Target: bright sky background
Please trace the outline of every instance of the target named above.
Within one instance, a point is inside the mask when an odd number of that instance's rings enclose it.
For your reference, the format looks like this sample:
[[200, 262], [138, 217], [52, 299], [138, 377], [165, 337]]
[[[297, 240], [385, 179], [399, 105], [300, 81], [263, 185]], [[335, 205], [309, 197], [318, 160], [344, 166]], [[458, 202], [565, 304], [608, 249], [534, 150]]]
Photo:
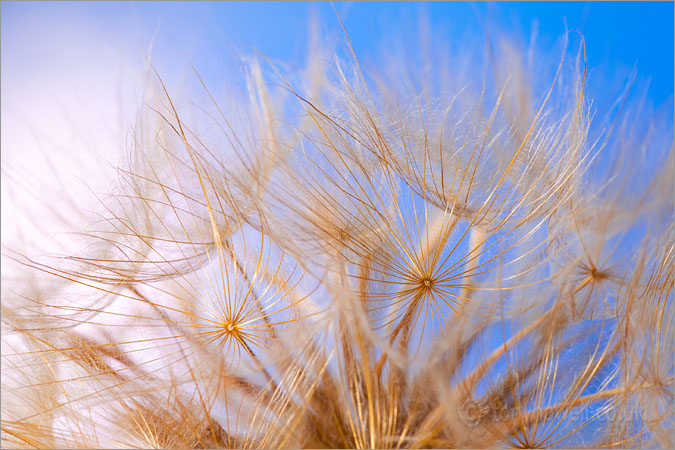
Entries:
[[[344, 39], [330, 3], [280, 2], [13, 2], [1, 2], [2, 170], [21, 168], [49, 181], [41, 150], [64, 164], [71, 158], [86, 160], [70, 167], [75, 173], [93, 155], [100, 155], [115, 164], [126, 146], [125, 140], [141, 100], [143, 82], [143, 54], [149, 50], [154, 64], [171, 86], [180, 86], [182, 77], [190, 76], [188, 57], [208, 82], [218, 82], [223, 60], [228, 57], [231, 44], [248, 44], [290, 68], [305, 61], [310, 19], [318, 17], [323, 38], [331, 42]], [[673, 100], [673, 2], [591, 2], [421, 3], [340, 2], [335, 5], [360, 58], [386, 51], [388, 41], [416, 33], [420, 14], [426, 14], [439, 37], [455, 48], [481, 38], [487, 18], [527, 40], [534, 21], [538, 21], [538, 42], [555, 41], [567, 28], [579, 30], [585, 35], [589, 67], [615, 83], [625, 82], [626, 74], [635, 66], [643, 83], [650, 79], [649, 99], [657, 105]], [[6, 202], [9, 191], [3, 172], [3, 219], [13, 203]], [[87, 181], [97, 183], [105, 190], [105, 177]], [[590, 92], [601, 97], [604, 91]]]
[[[67, 109], [74, 103], [83, 101], [102, 115], [119, 106], [119, 90], [139, 94], [131, 85], [142, 80], [130, 78], [143, 63], [142, 54], [152, 41], [152, 57], [161, 73], [168, 78], [186, 73], [187, 58], [208, 78], [216, 76], [229, 44], [250, 44], [271, 58], [288, 63], [302, 63], [307, 47], [308, 25], [313, 14], [319, 17], [323, 34], [329, 39], [342, 38], [331, 4], [305, 2], [2, 2], [2, 94], [3, 132], [7, 121], [17, 119], [17, 114], [29, 121], [47, 125], [59, 101]], [[526, 2], [492, 3], [434, 2], [426, 4], [418, 3], [343, 2], [335, 4], [359, 56], [366, 56], [386, 47], [386, 39], [414, 32], [420, 12], [426, 12], [433, 26], [451, 43], [466, 35], [480, 37], [488, 13], [506, 29], [527, 37], [534, 21], [538, 21], [538, 40], [551, 40], [563, 34], [565, 19], [569, 28], [580, 30], [586, 37], [589, 67], [607, 67], [620, 71], [636, 67], [641, 80], [651, 79], [649, 95], [657, 105], [673, 94], [673, 2]]]

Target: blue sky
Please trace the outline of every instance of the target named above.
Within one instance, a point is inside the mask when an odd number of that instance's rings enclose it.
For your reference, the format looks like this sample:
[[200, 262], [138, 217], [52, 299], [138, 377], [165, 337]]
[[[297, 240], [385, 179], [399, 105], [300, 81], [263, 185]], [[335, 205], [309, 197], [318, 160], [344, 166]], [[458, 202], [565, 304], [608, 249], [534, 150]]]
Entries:
[[[285, 62], [302, 61], [307, 47], [306, 42], [310, 17], [316, 15], [327, 38], [339, 38], [339, 26], [330, 4], [306, 2], [105, 2], [2, 2], [2, 46], [3, 78], [15, 76], [19, 78], [49, 70], [76, 57], [97, 60], [96, 48], [86, 46], [87, 42], [103, 43], [133, 57], [138, 57], [137, 47], [147, 48], [154, 35], [153, 55], [167, 71], [177, 70], [189, 56], [204, 72], [216, 68], [224, 47], [231, 43], [251, 45], [272, 58]], [[563, 33], [565, 19], [569, 28], [581, 31], [585, 35], [589, 67], [637, 68], [640, 79], [651, 79], [649, 95], [658, 105], [673, 94], [673, 2], [525, 2], [489, 3], [440, 2], [422, 3], [340, 2], [335, 5], [359, 54], [367, 55], [380, 49], [389, 37], [414, 32], [420, 11], [426, 11], [434, 28], [443, 30], [449, 41], [463, 32], [481, 34], [481, 25], [489, 15], [507, 29], [528, 37], [533, 22], [537, 20], [539, 40], [554, 39]]]
[[[96, 154], [113, 163], [123, 149], [141, 101], [145, 80], [143, 54], [150, 51], [153, 62], [172, 88], [194, 76], [189, 69], [188, 58], [214, 89], [220, 88], [223, 62], [231, 55], [232, 44], [249, 45], [290, 69], [303, 64], [308, 48], [309, 23], [317, 17], [322, 37], [330, 46], [344, 39], [335, 12], [328, 2], [55, 2], [2, 1], [1, 10], [2, 167], [21, 167], [47, 181], [49, 167], [38, 168], [45, 150], [65, 162], [69, 157]], [[639, 86], [650, 80], [648, 98], [654, 104], [672, 108], [673, 86], [673, 2], [524, 2], [490, 3], [437, 2], [425, 3], [342, 2], [334, 3], [359, 57], [366, 60], [389, 49], [391, 42], [417, 36], [420, 16], [427, 16], [437, 39], [453, 48], [478, 45], [487, 24], [527, 40], [534, 23], [538, 23], [538, 43], [558, 40], [567, 27], [584, 33], [590, 73], [590, 98], [606, 97], [605, 104], [616, 96], [633, 68], [637, 69]], [[2, 200], [6, 204], [9, 189], [2, 189]], [[104, 178], [96, 177], [93, 181], [105, 185]]]

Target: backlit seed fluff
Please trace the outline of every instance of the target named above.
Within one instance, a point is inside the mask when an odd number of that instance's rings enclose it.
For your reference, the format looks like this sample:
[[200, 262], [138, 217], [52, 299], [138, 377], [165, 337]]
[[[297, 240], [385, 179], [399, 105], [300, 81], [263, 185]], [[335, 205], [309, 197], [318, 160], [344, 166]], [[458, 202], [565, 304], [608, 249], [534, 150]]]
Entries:
[[115, 183], [80, 234], [84, 246], [58, 257], [28, 254], [10, 245], [3, 249], [3, 266], [18, 268], [2, 282], [2, 448], [605, 448], [673, 448], [674, 380], [673, 316], [674, 180], [673, 128], [627, 89], [617, 101], [618, 110], [597, 110], [588, 87], [584, 40], [570, 31], [559, 50], [529, 67], [522, 49], [504, 37], [485, 49], [484, 65], [448, 66], [441, 48], [423, 48], [430, 64], [413, 65], [396, 56], [370, 70], [349, 51], [316, 50], [304, 71], [287, 71], [260, 55], [243, 57], [244, 84], [232, 86], [223, 97], [194, 72], [201, 102], [187, 102], [164, 84], [162, 72], [156, 71]]

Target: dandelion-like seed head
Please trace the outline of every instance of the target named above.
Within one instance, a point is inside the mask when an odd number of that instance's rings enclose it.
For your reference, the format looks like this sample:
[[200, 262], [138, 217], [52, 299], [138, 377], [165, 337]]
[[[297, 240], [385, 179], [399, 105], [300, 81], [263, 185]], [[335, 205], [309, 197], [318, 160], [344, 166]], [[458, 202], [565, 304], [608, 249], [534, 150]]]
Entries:
[[[666, 182], [673, 179], [672, 129], [651, 124], [651, 116], [621, 97], [595, 132], [586, 76], [587, 71], [583, 38], [569, 65], [572, 32], [565, 34], [558, 63], [540, 69], [535, 45], [526, 53], [510, 42], [486, 47], [485, 64], [464, 76], [430, 45], [426, 64], [408, 64], [401, 58], [379, 72], [365, 72], [354, 52], [312, 55], [308, 76], [299, 80], [263, 57], [246, 64], [244, 90], [232, 89], [232, 100], [217, 97], [195, 69], [196, 81], [208, 104], [193, 109], [175, 98], [157, 72], [157, 95], [135, 132], [129, 165], [119, 169], [119, 187], [106, 199], [85, 238], [93, 244], [81, 252], [54, 259], [30, 257], [3, 247], [2, 447], [77, 448], [136, 446], [167, 448], [408, 448], [673, 447], [674, 226], [660, 223], [672, 219], [675, 195]], [[634, 156], [655, 148], [665, 162], [644, 177], [625, 178]], [[32, 271], [25, 279], [4, 277], [5, 260]], [[591, 181], [595, 162], [605, 159], [611, 169], [597, 186]], [[54, 287], [33, 274], [63, 283]]]

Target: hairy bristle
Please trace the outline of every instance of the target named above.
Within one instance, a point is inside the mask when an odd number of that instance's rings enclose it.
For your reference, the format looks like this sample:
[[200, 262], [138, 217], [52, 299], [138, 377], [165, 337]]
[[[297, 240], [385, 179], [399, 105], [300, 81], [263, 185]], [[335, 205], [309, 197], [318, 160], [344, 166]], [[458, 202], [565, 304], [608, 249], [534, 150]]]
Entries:
[[[2, 446], [9, 448], [414, 448], [673, 447], [674, 388], [674, 174], [673, 129], [625, 91], [618, 112], [593, 110], [582, 38], [569, 31], [552, 66], [528, 67], [522, 49], [506, 38], [485, 49], [486, 66], [452, 70], [428, 48], [430, 63], [419, 69], [394, 56], [386, 68], [368, 71], [361, 65], [346, 38], [346, 52], [323, 53], [318, 43], [302, 78], [259, 55], [246, 59], [244, 89], [232, 88], [230, 99], [220, 99], [195, 69], [194, 77], [206, 101], [189, 107], [167, 87], [158, 71], [133, 134], [126, 163], [118, 168], [116, 186], [102, 200], [87, 229], [74, 229], [86, 244], [83, 250], [58, 256], [35, 256], [9, 246], [3, 249], [3, 263], [24, 269], [2, 279]], [[642, 164], [638, 148], [656, 163]]]

